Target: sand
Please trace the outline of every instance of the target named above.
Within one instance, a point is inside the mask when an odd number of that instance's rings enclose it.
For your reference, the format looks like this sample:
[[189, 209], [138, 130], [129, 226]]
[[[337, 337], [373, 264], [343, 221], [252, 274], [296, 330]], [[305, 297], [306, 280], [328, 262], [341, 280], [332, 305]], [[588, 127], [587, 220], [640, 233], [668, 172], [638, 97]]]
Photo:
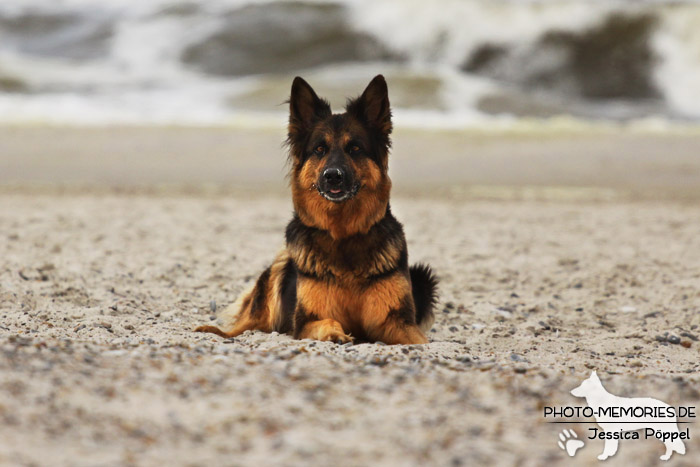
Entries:
[[[397, 168], [396, 180], [408, 185], [397, 191], [391, 206], [407, 232], [411, 262], [431, 262], [441, 279], [440, 302], [429, 344], [421, 346], [345, 345], [294, 340], [284, 335], [251, 333], [230, 340], [190, 332], [193, 327], [213, 321], [215, 310], [229, 303], [253, 281], [278, 250], [292, 206], [281, 188], [240, 191], [206, 185], [209, 168], [192, 170], [196, 183], [183, 183], [177, 167], [197, 167], [188, 159], [169, 167], [176, 178], [140, 173], [149, 159], [126, 167], [107, 182], [95, 178], [101, 167], [120, 167], [113, 144], [106, 144], [96, 171], [79, 180], [52, 173], [40, 157], [21, 159], [18, 148], [36, 147], [54, 155], [53, 167], [74, 163], [75, 154], [56, 155], [62, 147], [5, 130], [5, 146], [0, 161], [17, 172], [0, 180], [0, 465], [441, 465], [597, 465], [604, 441], [585, 439], [592, 424], [547, 424], [543, 406], [586, 404], [568, 393], [595, 369], [610, 392], [624, 396], [651, 396], [675, 405], [700, 406], [700, 205], [664, 182], [665, 197], [636, 196], [646, 179], [628, 175], [634, 183], [494, 183], [479, 187], [458, 183], [445, 192], [414, 183]], [[660, 441], [624, 441], [608, 465], [656, 465], [664, 449]], [[574, 428], [587, 444], [572, 459], [556, 445], [561, 429]], [[697, 424], [691, 424], [686, 456], [673, 455], [673, 465], [698, 465], [700, 458]], [[43, 129], [77, 142], [78, 130]], [[670, 168], [659, 151], [647, 164]], [[267, 171], [261, 171], [259, 187], [275, 178]], [[265, 138], [252, 138], [252, 146], [268, 144]], [[673, 160], [697, 161], [684, 152]], [[83, 130], [87, 144], [91, 141], [94, 130]], [[159, 134], [140, 130], [156, 143]], [[207, 131], [193, 130], [203, 142]], [[553, 146], [541, 143], [545, 155]], [[489, 151], [499, 149], [495, 138]]]

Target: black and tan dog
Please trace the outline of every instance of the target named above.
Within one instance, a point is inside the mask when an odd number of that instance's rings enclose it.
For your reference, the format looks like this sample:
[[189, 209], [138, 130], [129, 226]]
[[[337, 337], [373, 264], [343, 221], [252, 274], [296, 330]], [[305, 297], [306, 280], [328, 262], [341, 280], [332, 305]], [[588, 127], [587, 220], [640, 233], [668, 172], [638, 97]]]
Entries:
[[387, 86], [382, 75], [374, 78], [359, 98], [348, 101], [345, 114], [332, 114], [329, 103], [319, 97], [303, 78], [295, 78], [291, 90], [288, 133], [291, 167], [291, 185], [295, 214], [286, 229], [286, 246], [258, 279], [254, 287], [223, 312], [224, 327], [202, 326], [195, 331], [213, 333], [225, 337], [237, 336], [247, 330], [287, 333], [296, 337], [340, 342], [359, 341], [381, 341], [388, 344], [420, 344], [428, 342], [425, 333], [433, 324], [437, 280], [428, 266], [418, 265], [409, 268], [406, 242], [402, 226], [392, 214], [389, 205], [391, 182], [387, 173], [392, 122]]

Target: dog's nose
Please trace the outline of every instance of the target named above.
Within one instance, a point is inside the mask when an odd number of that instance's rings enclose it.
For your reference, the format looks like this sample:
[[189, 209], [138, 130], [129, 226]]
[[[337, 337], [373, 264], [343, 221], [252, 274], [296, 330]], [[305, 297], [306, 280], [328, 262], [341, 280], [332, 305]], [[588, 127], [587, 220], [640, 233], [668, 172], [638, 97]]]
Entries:
[[344, 172], [339, 168], [329, 168], [324, 170], [323, 177], [327, 184], [332, 187], [336, 187], [340, 186], [343, 182], [344, 178]]

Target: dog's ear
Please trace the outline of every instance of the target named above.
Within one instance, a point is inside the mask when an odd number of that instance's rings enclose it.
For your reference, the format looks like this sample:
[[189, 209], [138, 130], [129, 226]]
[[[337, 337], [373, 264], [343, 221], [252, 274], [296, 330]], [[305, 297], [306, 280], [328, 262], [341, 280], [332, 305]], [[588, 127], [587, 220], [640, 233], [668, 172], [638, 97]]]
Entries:
[[331, 109], [328, 102], [318, 97], [313, 89], [305, 80], [300, 77], [295, 77], [292, 86], [290, 100], [289, 135], [292, 140], [310, 130], [314, 123], [331, 115]]
[[592, 371], [590, 378], [591, 380], [600, 382], [600, 380], [597, 375], [597, 373], [594, 369], [594, 371]]
[[349, 102], [346, 108], [348, 112], [353, 114], [371, 126], [377, 129], [384, 135], [388, 135], [392, 132], [391, 112], [387, 85], [386, 81], [382, 75], [377, 75], [369, 84], [360, 97], [354, 100]]

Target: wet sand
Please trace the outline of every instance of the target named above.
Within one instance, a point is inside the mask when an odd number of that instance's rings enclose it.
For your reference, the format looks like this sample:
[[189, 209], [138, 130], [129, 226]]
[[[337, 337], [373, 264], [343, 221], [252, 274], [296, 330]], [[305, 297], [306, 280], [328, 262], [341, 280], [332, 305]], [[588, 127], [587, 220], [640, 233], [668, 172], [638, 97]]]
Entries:
[[[698, 153], [700, 130], [664, 133], [617, 130], [613, 127], [585, 130], [545, 128], [507, 131], [439, 131], [395, 130], [390, 169], [396, 193], [416, 192], [423, 197], [427, 193], [446, 195], [480, 192], [491, 187], [557, 187], [612, 190], [635, 199], [684, 198], [697, 199], [700, 195], [700, 159]], [[68, 127], [0, 127], [0, 186], [66, 187], [87, 186], [93, 189], [152, 189], [162, 187], [191, 190], [245, 191], [286, 195], [284, 129], [281, 121], [280, 128], [260, 129], [145, 127], [72, 128]]]
[[[276, 253], [292, 208], [284, 187], [278, 132], [228, 133], [221, 129], [4, 129], [0, 129], [0, 390], [0, 465], [324, 465], [598, 465], [604, 441], [590, 439], [573, 459], [557, 447], [557, 434], [564, 428], [574, 428], [583, 439], [594, 424], [549, 424], [543, 416], [543, 406], [586, 404], [568, 393], [595, 369], [610, 392], [624, 396], [650, 396], [675, 405], [700, 405], [700, 208], [694, 198], [699, 166], [691, 137], [628, 134], [535, 138], [512, 135], [465, 136], [398, 132], [392, 169], [396, 192], [391, 205], [406, 229], [411, 262], [431, 262], [441, 278], [440, 302], [429, 345], [404, 347], [367, 344], [349, 346], [294, 340], [286, 336], [250, 333], [231, 340], [189, 332], [195, 325], [211, 322], [216, 311], [249, 285]], [[623, 441], [609, 465], [657, 465], [664, 446], [656, 440]], [[700, 459], [697, 424], [691, 424], [686, 456], [673, 455], [673, 465], [696, 465]], [[594, 168], [608, 144], [608, 171]], [[446, 187], [433, 183], [438, 173], [451, 183]], [[425, 162], [428, 150], [441, 155]], [[460, 153], [465, 165], [454, 166]]]

